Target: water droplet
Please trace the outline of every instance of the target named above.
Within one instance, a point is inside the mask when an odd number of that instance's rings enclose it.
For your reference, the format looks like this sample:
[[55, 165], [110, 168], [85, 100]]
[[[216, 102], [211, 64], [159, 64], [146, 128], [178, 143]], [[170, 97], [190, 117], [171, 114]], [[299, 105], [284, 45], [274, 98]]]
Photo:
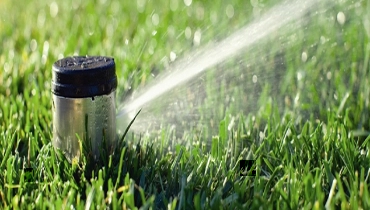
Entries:
[[32, 89], [31, 94], [33, 96], [37, 95], [36, 94], [36, 89]]
[[152, 16], [152, 21], [153, 25], [157, 26], [159, 23], [159, 15], [156, 13], [155, 12]]
[[192, 34], [191, 29], [190, 27], [186, 27], [185, 31], [185, 35], [186, 39], [190, 39]]
[[3, 66], [5, 73], [9, 73], [9, 72], [11, 68], [10, 64], [7, 62], [4, 63], [4, 68]]
[[37, 22], [37, 26], [40, 28], [42, 28], [44, 25], [46, 19], [44, 10], [42, 10], [38, 13]]
[[299, 105], [300, 93], [297, 93], [297, 94], [294, 99], [294, 105], [297, 107]]
[[171, 37], [175, 36], [175, 30], [173, 26], [171, 25], [169, 25], [167, 29], [168, 36]]
[[47, 41], [45, 41], [43, 45], [43, 55], [47, 55], [49, 50], [49, 42]]
[[148, 47], [148, 51], [150, 55], [153, 55], [154, 53], [154, 47], [152, 45]]
[[52, 18], [53, 16], [53, 18], [57, 16], [58, 12], [58, 4], [56, 2], [52, 2], [50, 5], [50, 14]]
[[36, 50], [37, 48], [37, 41], [34, 39], [32, 39], [30, 43], [30, 48], [32, 52]]
[[317, 59], [316, 56], [313, 56], [312, 58], [312, 62], [315, 63], [316, 63]]
[[226, 14], [228, 18], [232, 18], [234, 15], [234, 10], [233, 6], [229, 4], [228, 6], [227, 4], [226, 10]]
[[253, 83], [257, 83], [258, 78], [257, 77], [256, 75], [253, 75], [252, 79]]
[[327, 39], [323, 36], [321, 36], [320, 39], [320, 43], [323, 44], [324, 44], [328, 41], [330, 40], [328, 39]]
[[170, 3], [170, 8], [174, 13], [178, 8], [178, 0], [171, 0]]
[[330, 71], [326, 73], [328, 74], [326, 75], [328, 80], [330, 80], [332, 76], [332, 73]]
[[145, 7], [145, 2], [146, 4], [145, 0], [137, 0], [137, 9], [139, 13], [142, 13], [143, 12]]
[[346, 18], [343, 12], [339, 12], [337, 15], [337, 20], [339, 24], [343, 25], [345, 22]]
[[175, 53], [171, 51], [170, 55], [170, 59], [171, 61], [175, 61], [176, 57], [176, 53]]
[[195, 47], [196, 45], [197, 47], [200, 43], [201, 37], [201, 32], [199, 29], [195, 31], [194, 35], [194, 39], [193, 39]]
[[260, 139], [264, 139], [265, 138], [265, 134], [261, 131], [260, 130], [259, 135]]
[[297, 79], [298, 81], [302, 80], [302, 79], [304, 76], [304, 71], [298, 71], [297, 74]]
[[15, 54], [13, 49], [9, 49], [9, 53], [8, 54], [9, 60], [12, 60], [13, 59]]
[[228, 126], [228, 131], [231, 131], [235, 124], [235, 119], [233, 116]]
[[192, 4], [192, 0], [184, 0], [184, 3], [186, 6], [190, 6]]
[[302, 52], [301, 59], [304, 63], [305, 61], [306, 63], [308, 56], [306, 52]]
[[46, 63], [47, 59], [47, 55], [43, 54], [41, 60], [41, 62], [44, 66]]

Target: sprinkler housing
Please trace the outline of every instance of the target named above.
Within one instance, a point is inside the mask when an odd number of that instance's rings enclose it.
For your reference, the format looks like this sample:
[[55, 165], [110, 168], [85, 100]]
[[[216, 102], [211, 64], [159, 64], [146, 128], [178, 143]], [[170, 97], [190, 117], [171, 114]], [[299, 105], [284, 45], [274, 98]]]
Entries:
[[117, 87], [117, 79], [115, 71], [115, 63], [113, 58], [101, 56], [75, 56], [61, 59], [55, 62], [52, 68], [53, 132], [53, 143], [54, 147], [60, 149], [70, 162], [79, 158], [81, 153], [85, 148], [97, 161], [103, 148], [112, 151], [116, 144], [116, 118], [115, 91]]

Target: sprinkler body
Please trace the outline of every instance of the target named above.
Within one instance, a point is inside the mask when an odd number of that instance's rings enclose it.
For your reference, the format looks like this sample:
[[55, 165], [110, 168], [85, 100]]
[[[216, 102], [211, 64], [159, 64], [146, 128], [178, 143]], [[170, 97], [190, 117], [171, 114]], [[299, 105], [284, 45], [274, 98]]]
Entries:
[[113, 58], [100, 56], [76, 56], [64, 58], [55, 62], [52, 67], [53, 131], [53, 145], [62, 151], [67, 159], [71, 162], [79, 158], [82, 152], [85, 151], [97, 161], [103, 148], [111, 152], [116, 144], [116, 119], [115, 92], [117, 85], [117, 80], [115, 72], [115, 64]]

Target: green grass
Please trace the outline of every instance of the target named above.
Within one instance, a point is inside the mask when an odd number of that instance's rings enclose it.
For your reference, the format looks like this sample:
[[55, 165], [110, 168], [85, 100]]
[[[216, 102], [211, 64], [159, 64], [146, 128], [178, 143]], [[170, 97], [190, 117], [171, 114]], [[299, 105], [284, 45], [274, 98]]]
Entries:
[[[181, 58], [199, 47], [192, 37], [197, 29], [202, 34], [201, 45], [223, 38], [253, 19], [253, 7], [249, 1], [193, 1], [189, 7], [179, 0], [171, 0], [170, 5], [152, 1], [73, 1], [57, 2], [58, 14], [54, 13], [56, 4], [45, 1], [0, 1], [0, 68], [0, 208], [59, 209], [63, 208], [164, 209], [258, 209], [320, 209], [325, 207], [349, 209], [370, 208], [369, 180], [370, 169], [369, 136], [370, 129], [369, 106], [370, 86], [369, 82], [370, 26], [366, 19], [370, 17], [370, 5], [364, 1], [355, 4], [344, 0], [320, 14], [307, 14], [300, 26], [290, 25], [285, 28], [286, 33], [272, 34], [249, 52], [214, 68], [245, 72], [249, 82], [253, 75], [258, 75], [258, 83], [251, 85], [235, 80], [220, 80], [209, 71], [205, 90], [210, 99], [205, 104], [225, 98], [225, 91], [235, 86], [240, 88], [233, 90], [236, 103], [215, 103], [211, 112], [201, 106], [197, 120], [207, 126], [202, 134], [196, 129], [185, 130], [179, 138], [170, 129], [157, 130], [153, 136], [134, 137], [129, 131], [113, 155], [103, 157], [100, 163], [91, 163], [86, 153], [80, 163], [69, 164], [51, 145], [51, 66], [58, 58], [75, 54], [106, 55], [115, 57], [119, 82], [117, 91], [118, 101], [122, 101], [126, 92], [143, 86], [151, 80], [151, 74], [157, 74], [169, 65], [169, 56], [171, 51]], [[256, 159], [256, 176], [239, 176], [239, 163], [240, 159]], [[342, 25], [335, 19], [341, 10], [346, 16], [346, 22]], [[228, 18], [226, 14], [227, 4], [233, 5], [234, 17]], [[214, 122], [202, 122], [208, 111], [213, 113]], [[273, 1], [263, 1], [262, 14]], [[236, 120], [231, 130], [227, 129], [234, 116]], [[185, 31], [188, 26], [192, 35], [187, 39]], [[307, 62], [302, 61], [302, 52], [307, 52]], [[193, 142], [189, 145], [176, 144], [175, 138], [180, 142]], [[221, 84], [219, 89], [211, 87], [214, 83]], [[167, 151], [168, 144], [173, 144], [173, 150]], [[33, 167], [31, 174], [24, 169]], [[299, 71], [303, 76], [298, 79]]]

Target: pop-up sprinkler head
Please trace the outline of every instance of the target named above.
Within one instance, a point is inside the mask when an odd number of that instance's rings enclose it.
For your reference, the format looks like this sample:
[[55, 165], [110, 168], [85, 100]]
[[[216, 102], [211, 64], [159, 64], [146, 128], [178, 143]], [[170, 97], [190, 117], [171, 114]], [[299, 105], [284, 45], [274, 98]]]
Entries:
[[80, 157], [80, 153], [86, 149], [97, 160], [102, 150], [115, 148], [116, 142], [116, 121], [115, 92], [117, 85], [117, 80], [115, 72], [115, 63], [113, 58], [100, 56], [77, 56], [64, 58], [55, 62], [52, 68], [53, 118], [53, 145], [62, 151], [70, 162]]

